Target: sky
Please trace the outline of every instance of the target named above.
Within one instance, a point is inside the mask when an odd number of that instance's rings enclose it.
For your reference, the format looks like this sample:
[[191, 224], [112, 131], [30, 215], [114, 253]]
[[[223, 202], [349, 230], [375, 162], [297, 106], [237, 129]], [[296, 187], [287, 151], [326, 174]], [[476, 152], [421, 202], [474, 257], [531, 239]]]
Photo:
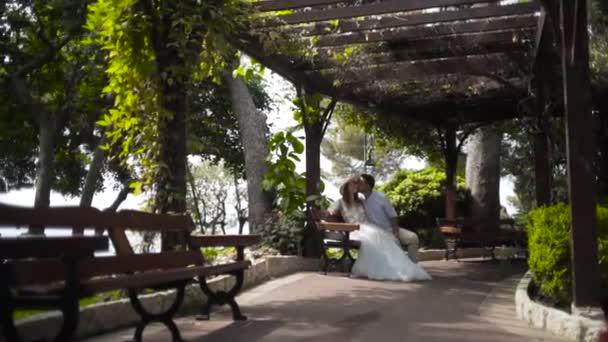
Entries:
[[[268, 113], [267, 119], [270, 129], [273, 134], [296, 124], [292, 114], [293, 110], [291, 101], [296, 94], [290, 83], [286, 81], [279, 76], [267, 70], [264, 76], [269, 84], [269, 95], [275, 102], [274, 108]], [[0, 202], [23, 206], [32, 206], [34, 201], [34, 190], [30, 188], [11, 191], [7, 193], [0, 193]], [[111, 205], [120, 191], [111, 180], [106, 180], [105, 185], [105, 190], [94, 195], [92, 206], [103, 209]], [[500, 195], [501, 203], [511, 215], [515, 212], [515, 208], [508, 203], [507, 198], [513, 195], [513, 183], [507, 178], [502, 178], [500, 185]], [[64, 196], [52, 191], [50, 202], [51, 206], [78, 205], [80, 198]], [[145, 199], [143, 195], [137, 197], [130, 194], [120, 207], [122, 209], [137, 209], [143, 206]], [[408, 158], [402, 167], [406, 169], [420, 169], [425, 166], [424, 162], [415, 158]], [[336, 199], [340, 196], [336, 185], [326, 182], [325, 195], [331, 199]], [[321, 155], [321, 166], [324, 171], [331, 171], [332, 163], [325, 157]], [[297, 163], [297, 172], [305, 172], [305, 167], [304, 157], [302, 161]], [[297, 136], [304, 137], [304, 132], [296, 132]]]

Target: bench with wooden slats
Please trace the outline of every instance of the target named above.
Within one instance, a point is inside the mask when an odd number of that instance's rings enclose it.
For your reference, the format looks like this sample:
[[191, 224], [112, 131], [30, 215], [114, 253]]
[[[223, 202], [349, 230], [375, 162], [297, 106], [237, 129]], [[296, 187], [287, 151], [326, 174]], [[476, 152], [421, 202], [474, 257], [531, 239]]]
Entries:
[[[0, 312], [4, 335], [8, 341], [20, 341], [12, 318], [14, 309], [25, 308], [57, 308], [64, 313], [63, 325], [55, 341], [72, 341], [78, 322], [79, 298], [90, 296], [96, 293], [119, 289], [127, 289], [131, 303], [142, 319], [135, 331], [135, 340], [141, 340], [143, 330], [150, 322], [161, 322], [169, 328], [175, 341], [181, 340], [180, 334], [172, 318], [183, 302], [185, 286], [188, 282], [197, 281], [209, 300], [200, 307], [203, 317], [208, 318], [211, 304], [229, 304], [232, 309], [234, 319], [245, 319], [234, 299], [243, 284], [244, 272], [251, 264], [244, 260], [244, 248], [259, 242], [258, 236], [189, 236], [195, 225], [188, 215], [161, 215], [129, 210], [124, 210], [117, 213], [99, 211], [93, 208], [62, 207], [43, 210], [8, 206], [0, 204], [0, 225], [73, 228], [73, 233], [80, 234], [88, 227], [100, 233], [107, 229], [116, 251], [116, 256], [94, 256], [93, 251], [107, 249], [107, 237], [98, 236], [5, 238], [0, 238], [0, 258], [5, 260], [1, 267], [0, 294], [1, 303]], [[180, 232], [187, 236], [188, 244], [186, 250], [136, 255], [126, 236], [126, 230], [164, 232]], [[177, 295], [172, 305], [164, 313], [154, 314], [145, 311], [138, 298], [139, 291], [146, 288], [161, 289], [175, 288]], [[218, 265], [207, 265], [199, 248], [210, 246], [233, 246], [237, 248], [236, 261]], [[207, 286], [206, 277], [228, 274], [236, 276], [235, 286], [229, 291], [213, 291]]]
[[[448, 261], [451, 254], [458, 261], [457, 249], [472, 246], [480, 246], [484, 248], [487, 254], [492, 260], [496, 260], [495, 251], [496, 247], [505, 245], [510, 246], [514, 246], [521, 249], [525, 249], [527, 239], [525, 231], [516, 228], [514, 220], [510, 219], [501, 219], [496, 230], [484, 232], [475, 229], [483, 222], [469, 218], [445, 219], [441, 218], [437, 218], [437, 226], [444, 239], [446, 245], [445, 258]], [[509, 226], [509, 228], [502, 228], [505, 226]]]
[[[351, 270], [355, 260], [351, 253], [352, 250], [358, 250], [360, 247], [360, 242], [356, 240], [351, 240], [350, 235], [353, 232], [359, 230], [359, 225], [355, 224], [340, 222], [319, 221], [315, 223], [318, 230], [322, 230], [324, 235], [323, 244], [323, 252], [322, 256], [323, 260], [322, 267], [323, 272], [326, 274], [331, 265], [334, 268], [340, 268], [344, 272], [345, 263], [347, 263], [348, 273]], [[336, 259], [329, 256], [327, 251], [331, 248], [342, 249], [342, 255]]]

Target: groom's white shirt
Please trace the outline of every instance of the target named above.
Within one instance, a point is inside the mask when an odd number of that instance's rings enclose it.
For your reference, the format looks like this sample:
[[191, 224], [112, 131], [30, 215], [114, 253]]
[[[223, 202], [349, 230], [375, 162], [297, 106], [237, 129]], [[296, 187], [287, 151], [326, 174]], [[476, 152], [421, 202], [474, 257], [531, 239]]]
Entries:
[[391, 204], [386, 195], [377, 191], [372, 191], [370, 195], [363, 201], [363, 203], [368, 220], [372, 223], [392, 233], [392, 225], [390, 219], [398, 216], [394, 208]]

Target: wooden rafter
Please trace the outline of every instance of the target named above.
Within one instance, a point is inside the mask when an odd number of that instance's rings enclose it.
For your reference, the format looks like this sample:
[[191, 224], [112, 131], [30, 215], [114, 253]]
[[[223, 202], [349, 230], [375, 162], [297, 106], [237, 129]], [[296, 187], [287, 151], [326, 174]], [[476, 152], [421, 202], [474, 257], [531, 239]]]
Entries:
[[[479, 34], [448, 36], [437, 39], [428, 39], [397, 41], [387, 42], [370, 46], [361, 52], [351, 55], [349, 65], [358, 65], [381, 64], [405, 61], [411, 61], [483, 54], [483, 53], [492, 54], [503, 52], [524, 51], [530, 49], [530, 42], [526, 36], [534, 33], [530, 31], [503, 31]], [[343, 48], [323, 48], [318, 51], [319, 55], [315, 62], [315, 68], [319, 68], [319, 65], [339, 65], [339, 62], [332, 62], [332, 57], [345, 53]]]
[[483, 75], [503, 67], [507, 59], [503, 54], [494, 55], [483, 55], [449, 58], [427, 61], [429, 60], [422, 61], [399, 63], [393, 63], [385, 65], [379, 65], [349, 68], [350, 67], [307, 71], [306, 74], [310, 77], [320, 76], [326, 78], [338, 80], [341, 83], [350, 83], [363, 82], [371, 80], [401, 80], [405, 81], [437, 75], [459, 74], [478, 75]]
[[473, 5], [473, 4], [489, 2], [497, 3], [499, 0], [411, 0], [407, 1], [397, 0], [392, 0], [363, 5], [342, 7], [313, 11], [305, 11], [283, 16], [278, 21], [270, 22], [269, 25], [286, 24], [297, 24], [340, 19], [361, 17], [393, 13], [418, 11], [433, 8], [452, 6]]
[[[537, 27], [537, 19], [533, 16], [518, 16], [516, 17], [508, 17], [493, 19], [489, 19], [441, 24], [432, 26], [415, 26], [411, 27], [405, 26], [398, 29], [355, 32], [348, 34], [336, 34], [319, 36], [317, 44], [321, 47], [347, 45], [351, 44], [370, 43], [384, 41], [410, 39], [419, 39], [451, 35], [473, 33], [480, 33], [496, 31], [525, 29]], [[302, 36], [307, 36], [304, 32]]]
[[277, 11], [284, 10], [301, 8], [315, 6], [326, 5], [330, 5], [344, 2], [348, 2], [344, 0], [268, 0], [266, 1], [259, 1], [254, 3], [254, 7], [258, 10], [263, 11]]
[[264, 28], [260, 27], [254, 29], [258, 30], [277, 29], [286, 32], [299, 33], [305, 36], [321, 36], [329, 34], [340, 34], [373, 30], [409, 27], [419, 25], [438, 24], [442, 23], [476, 19], [493, 18], [497, 18], [522, 15], [533, 15], [541, 9], [536, 2], [519, 4], [500, 6], [490, 6], [451, 11], [446, 11], [430, 13], [425, 13], [413, 15], [387, 15], [379, 17], [365, 18], [360, 20], [352, 19], [335, 22], [325, 22], [307, 25], [290, 25], [277, 28], [273, 26]]

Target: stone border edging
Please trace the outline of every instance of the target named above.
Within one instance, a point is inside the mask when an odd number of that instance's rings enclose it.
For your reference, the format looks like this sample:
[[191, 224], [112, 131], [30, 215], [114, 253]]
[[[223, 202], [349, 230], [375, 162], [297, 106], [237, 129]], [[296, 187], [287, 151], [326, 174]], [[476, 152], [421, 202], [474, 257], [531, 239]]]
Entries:
[[574, 341], [587, 342], [596, 342], [599, 334], [603, 326], [603, 322], [578, 315], [573, 315], [563, 311], [543, 305], [530, 299], [528, 293], [528, 289], [532, 279], [532, 274], [528, 271], [519, 282], [515, 294], [515, 301], [517, 317], [526, 322], [531, 326], [542, 329]]
[[[92, 336], [133, 325], [139, 321], [139, 317], [131, 307], [129, 300], [125, 299], [95, 304], [82, 308], [80, 312], [77, 338]], [[299, 272], [316, 272], [320, 270], [320, 261], [316, 259], [311, 259], [294, 256], [271, 256], [254, 261], [249, 269], [245, 271], [244, 290], [258, 285], [268, 280]], [[59, 312], [51, 312], [29, 317], [17, 322], [17, 327], [25, 339], [33, 340], [48, 339], [56, 332], [61, 323], [62, 318]], [[175, 295], [174, 291], [165, 291], [143, 296], [141, 296], [143, 304], [152, 311], [158, 311], [165, 310], [172, 302]], [[191, 284], [186, 289], [182, 310], [191, 310], [205, 303], [206, 299], [197, 284]], [[230, 276], [221, 276], [208, 281], [210, 288], [214, 290], [226, 290], [233, 286], [234, 278]], [[420, 250], [418, 257], [418, 261], [443, 260], [446, 250]], [[484, 255], [483, 248], [467, 248], [458, 250], [458, 258], [464, 258], [480, 257]], [[496, 248], [496, 256], [500, 258], [512, 256], [516, 250], [508, 247]], [[0, 337], [0, 342], [4, 340]]]

